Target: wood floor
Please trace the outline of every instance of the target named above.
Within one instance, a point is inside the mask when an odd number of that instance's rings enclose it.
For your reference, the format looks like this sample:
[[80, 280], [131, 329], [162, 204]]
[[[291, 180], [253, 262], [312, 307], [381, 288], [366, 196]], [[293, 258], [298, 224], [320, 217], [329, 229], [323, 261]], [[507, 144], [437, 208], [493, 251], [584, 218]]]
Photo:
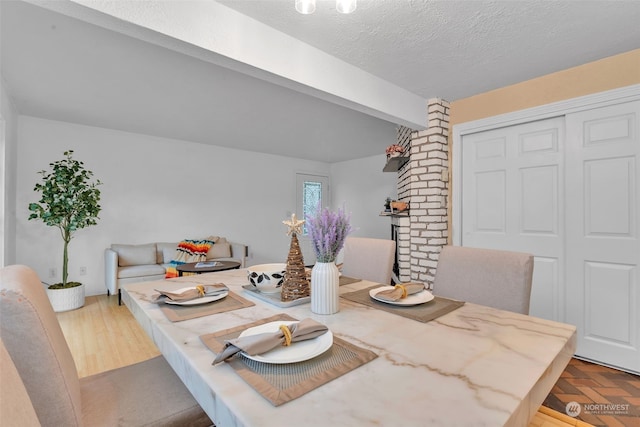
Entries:
[[565, 411], [568, 404], [575, 402], [582, 405], [581, 410], [576, 418], [599, 427], [640, 427], [640, 377], [627, 373], [573, 358], [542, 405], [560, 411]]
[[[124, 305], [118, 306], [116, 297], [102, 296], [86, 297], [85, 306], [77, 310], [56, 314], [75, 360], [79, 375], [83, 377], [148, 359], [161, 354]], [[579, 419], [566, 416], [562, 408], [558, 411], [542, 406], [528, 427], [587, 427], [591, 425]], [[577, 373], [565, 370], [564, 378], [575, 377]], [[613, 424], [627, 427], [626, 424]], [[640, 392], [640, 383], [637, 388]], [[628, 424], [634, 426], [640, 424]]]
[[56, 314], [75, 361], [79, 376], [83, 377], [119, 367], [128, 365], [149, 359], [160, 354], [158, 349], [133, 317], [125, 305], [118, 306], [116, 296], [110, 297], [104, 296], [86, 297], [84, 307], [71, 311]]

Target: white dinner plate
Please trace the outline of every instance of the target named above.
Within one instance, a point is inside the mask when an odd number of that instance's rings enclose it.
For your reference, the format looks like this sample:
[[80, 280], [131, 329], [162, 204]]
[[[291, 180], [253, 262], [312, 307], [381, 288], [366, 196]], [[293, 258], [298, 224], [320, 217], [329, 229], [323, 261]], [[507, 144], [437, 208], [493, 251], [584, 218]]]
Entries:
[[220, 300], [224, 298], [228, 295], [228, 291], [225, 291], [217, 295], [203, 297], [185, 301], [174, 301], [168, 298], [163, 301], [167, 304], [186, 306], [205, 304], [211, 302]]
[[[321, 354], [328, 350], [333, 345], [333, 334], [329, 329], [327, 332], [313, 339], [296, 342], [294, 342], [289, 346], [280, 346], [266, 353], [252, 356], [242, 352], [244, 356], [252, 360], [265, 363], [279, 364], [294, 363], [308, 360]], [[297, 321], [275, 321], [250, 328], [242, 332], [239, 337], [256, 335], [262, 333], [276, 332], [282, 324], [289, 325]]]
[[378, 301], [389, 304], [403, 306], [409, 306], [422, 304], [430, 301], [434, 299], [433, 294], [426, 289], [422, 291], [409, 295], [405, 298], [397, 301], [388, 301], [377, 297], [377, 294], [382, 291], [394, 289], [394, 286], [385, 286], [369, 290], [370, 297]]

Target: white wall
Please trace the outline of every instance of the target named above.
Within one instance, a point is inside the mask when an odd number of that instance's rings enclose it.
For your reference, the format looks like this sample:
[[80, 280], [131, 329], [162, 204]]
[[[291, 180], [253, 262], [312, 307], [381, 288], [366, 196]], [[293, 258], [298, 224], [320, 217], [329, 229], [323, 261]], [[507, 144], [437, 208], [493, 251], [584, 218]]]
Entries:
[[[330, 164], [330, 207], [335, 210], [342, 208], [351, 215], [352, 236], [389, 239], [391, 235], [391, 225], [390, 218], [378, 216], [384, 209], [384, 204], [387, 197], [397, 198], [397, 173], [386, 173], [382, 172], [387, 156], [383, 154], [365, 158]], [[300, 247], [303, 253], [305, 265], [309, 265], [315, 263], [315, 256], [310, 242], [307, 236], [299, 236]], [[337, 258], [338, 263], [342, 262], [343, 256], [342, 251]]]
[[370, 157], [331, 164], [332, 200], [332, 206], [336, 208], [344, 206], [347, 212], [351, 212], [351, 221], [353, 229], [352, 236], [390, 239], [391, 235], [391, 225], [390, 218], [378, 216], [384, 209], [386, 197], [397, 198], [397, 173], [382, 173], [386, 160], [386, 154], [382, 154]]
[[[32, 188], [40, 177], [37, 172], [48, 167], [48, 163], [62, 158], [64, 150], [73, 149], [76, 157], [103, 182], [100, 220], [97, 226], [79, 230], [70, 244], [70, 279], [85, 283], [88, 295], [105, 293], [103, 250], [113, 243], [142, 243], [160, 241], [178, 241], [184, 238], [201, 238], [213, 234], [250, 245], [250, 264], [286, 261], [290, 240], [282, 223], [295, 208], [295, 172], [330, 174], [328, 164], [153, 137], [30, 117], [20, 116], [18, 132], [17, 223], [16, 262], [29, 265], [37, 271], [43, 281], [51, 283], [61, 280], [62, 240], [57, 230], [38, 221], [28, 221], [28, 204], [39, 200]], [[375, 196], [377, 207], [371, 212], [374, 217], [385, 197]], [[52, 267], [57, 269], [58, 276], [50, 279], [48, 272]], [[79, 276], [80, 267], [87, 267], [87, 276]], [[353, 185], [343, 185], [351, 190], [343, 196], [350, 196], [354, 190]], [[339, 182], [348, 180], [348, 174], [342, 173]]]
[[7, 87], [2, 77], [0, 76], [0, 173], [0, 266], [7, 265], [15, 263], [15, 244], [16, 240], [15, 227], [16, 208], [15, 204], [17, 159], [17, 116], [9, 94], [5, 91]]
[[[380, 217], [386, 197], [396, 198], [396, 173], [382, 173], [385, 155], [332, 164], [295, 159], [79, 125], [24, 116], [20, 116], [18, 122], [19, 139], [17, 161], [15, 262], [32, 266], [45, 282], [53, 283], [61, 280], [62, 241], [57, 230], [37, 221], [28, 221], [28, 204], [39, 199], [33, 188], [40, 176], [37, 172], [48, 167], [49, 162], [61, 159], [65, 150], [73, 148], [76, 157], [104, 183], [100, 188], [102, 212], [97, 226], [79, 230], [70, 244], [70, 279], [86, 283], [88, 295], [105, 293], [103, 250], [113, 243], [143, 243], [159, 241], [178, 241], [185, 238], [201, 238], [213, 234], [249, 245], [250, 255], [249, 264], [286, 261], [290, 240], [282, 223], [296, 209], [295, 172], [315, 173], [330, 176], [332, 188], [332, 207], [343, 207], [351, 213], [355, 236], [390, 238], [390, 222], [388, 217]], [[57, 277], [49, 277], [49, 268], [57, 269]], [[87, 276], [79, 276], [80, 267], [87, 267]]]

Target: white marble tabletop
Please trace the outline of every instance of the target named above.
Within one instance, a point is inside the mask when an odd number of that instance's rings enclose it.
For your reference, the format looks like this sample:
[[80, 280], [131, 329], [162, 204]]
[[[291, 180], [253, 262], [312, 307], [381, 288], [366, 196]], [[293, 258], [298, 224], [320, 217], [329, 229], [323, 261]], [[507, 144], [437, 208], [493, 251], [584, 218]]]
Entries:
[[[239, 426], [447, 426], [527, 426], [573, 355], [576, 343], [574, 326], [467, 303], [462, 307], [426, 324], [342, 299], [339, 312], [333, 315], [313, 315], [309, 303], [284, 309], [262, 301], [241, 288], [247, 282], [245, 269], [207, 274], [215, 276], [232, 290], [256, 304], [251, 307], [174, 323], [168, 320], [155, 303], [148, 302], [159, 282], [142, 282], [123, 286], [123, 300], [174, 369], [218, 427]], [[212, 367], [214, 354], [202, 344], [199, 336], [263, 319], [278, 313], [286, 313], [298, 319], [310, 317], [327, 325], [336, 336], [377, 353], [378, 358], [282, 406], [274, 407], [240, 378], [230, 366], [224, 363]], [[363, 281], [341, 287], [341, 293], [362, 289], [375, 283]]]

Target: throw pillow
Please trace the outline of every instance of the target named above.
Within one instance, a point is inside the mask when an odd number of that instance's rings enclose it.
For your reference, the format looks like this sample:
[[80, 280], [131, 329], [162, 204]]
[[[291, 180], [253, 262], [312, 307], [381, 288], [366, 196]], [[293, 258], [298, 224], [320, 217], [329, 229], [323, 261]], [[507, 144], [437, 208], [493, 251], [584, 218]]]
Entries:
[[211, 247], [215, 242], [206, 239], [196, 240], [185, 239], [179, 243], [173, 260], [169, 264], [167, 268], [165, 278], [169, 278], [178, 277], [177, 266], [187, 263], [205, 261], [207, 253]]
[[225, 237], [219, 237], [214, 245], [212, 245], [207, 254], [207, 259], [227, 258], [231, 257], [231, 244], [227, 241]]

